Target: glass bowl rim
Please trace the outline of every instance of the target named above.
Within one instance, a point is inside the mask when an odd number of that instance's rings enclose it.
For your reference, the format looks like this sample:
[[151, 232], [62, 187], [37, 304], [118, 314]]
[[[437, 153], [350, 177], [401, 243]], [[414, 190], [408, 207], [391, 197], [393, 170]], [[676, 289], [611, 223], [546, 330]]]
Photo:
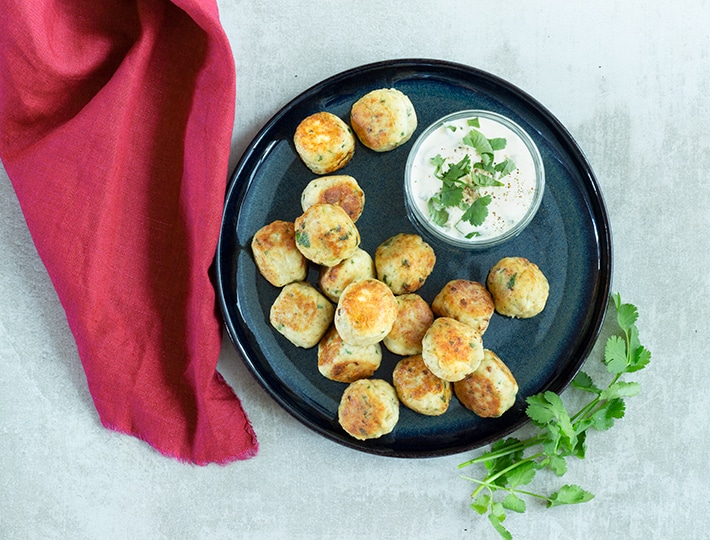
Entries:
[[[404, 174], [405, 208], [408, 218], [419, 231], [430, 237], [455, 247], [471, 250], [481, 250], [499, 245], [518, 236], [534, 218], [541, 204], [545, 188], [545, 173], [543, 160], [539, 150], [529, 133], [513, 120], [499, 113], [484, 109], [464, 109], [444, 115], [427, 126], [415, 140], [411, 148], [406, 162]], [[524, 215], [515, 225], [498, 235], [487, 238], [475, 238], [467, 239], [446, 234], [441, 228], [433, 224], [421, 211], [413, 199], [411, 184], [411, 171], [414, 160], [420, 148], [426, 139], [435, 131], [449, 122], [464, 119], [472, 119], [477, 117], [484, 118], [498, 122], [509, 129], [521, 139], [531, 155], [536, 170], [536, 190], [531, 203]]]

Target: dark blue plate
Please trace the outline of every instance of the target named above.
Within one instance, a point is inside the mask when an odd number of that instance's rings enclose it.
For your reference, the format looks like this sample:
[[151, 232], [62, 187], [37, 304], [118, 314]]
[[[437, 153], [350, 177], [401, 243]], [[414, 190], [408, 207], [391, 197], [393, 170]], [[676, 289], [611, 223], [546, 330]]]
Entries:
[[[216, 261], [218, 294], [228, 333], [251, 373], [276, 401], [303, 423], [331, 440], [362, 451], [397, 457], [424, 457], [452, 454], [488, 444], [516, 430], [527, 421], [524, 398], [544, 390], [562, 391], [573, 378], [596, 342], [604, 317], [610, 293], [612, 254], [610, 226], [601, 192], [588, 162], [569, 133], [550, 112], [530, 96], [500, 78], [470, 67], [441, 61], [410, 59], [376, 63], [349, 70], [319, 83], [292, 100], [269, 121], [250, 144], [233, 173], [227, 195]], [[503, 256], [523, 256], [538, 264], [550, 281], [551, 293], [545, 310], [533, 319], [515, 320], [495, 314], [483, 339], [485, 347], [494, 351], [507, 363], [520, 385], [516, 405], [499, 419], [482, 419], [462, 407], [454, 397], [448, 411], [440, 417], [424, 417], [402, 406], [395, 431], [376, 440], [358, 441], [346, 434], [337, 423], [337, 407], [345, 385], [325, 379], [317, 370], [316, 348], [306, 350], [295, 347], [269, 325], [269, 308], [280, 291], [257, 273], [249, 245], [254, 232], [275, 219], [293, 220], [301, 213], [300, 193], [314, 176], [301, 162], [291, 142], [297, 124], [308, 115], [325, 109], [348, 121], [351, 104], [369, 90], [394, 86], [409, 96], [418, 114], [419, 126], [411, 141], [391, 152], [376, 154], [358, 143], [353, 160], [340, 172], [354, 176], [366, 193], [365, 210], [357, 223], [362, 239], [361, 246], [371, 254], [382, 241], [399, 232], [415, 232], [404, 211], [403, 173], [409, 148], [422, 129], [443, 115], [462, 109], [488, 109], [512, 118], [533, 137], [542, 155], [546, 172], [546, 190], [538, 215], [518, 238], [483, 253], [466, 253], [432, 243], [438, 257], [435, 269], [419, 293], [429, 302], [449, 279], [466, 278], [484, 282], [489, 268]], [[385, 350], [382, 364], [375, 376], [390, 381], [392, 369], [398, 358]], [[315, 284], [316, 272], [311, 269], [308, 279]]]

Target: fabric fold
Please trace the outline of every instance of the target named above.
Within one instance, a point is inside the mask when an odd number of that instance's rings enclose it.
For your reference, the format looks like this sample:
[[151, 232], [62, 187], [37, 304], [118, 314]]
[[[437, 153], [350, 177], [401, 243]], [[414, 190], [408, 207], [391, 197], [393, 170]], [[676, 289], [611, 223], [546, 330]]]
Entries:
[[37, 0], [22, 4], [9, 0], [0, 0], [4, 14], [0, 29], [0, 156], [11, 180], [35, 245], [65, 310], [100, 419], [106, 427], [138, 437], [164, 454], [195, 464], [222, 463], [254, 456], [259, 445], [238, 397], [216, 370], [223, 335], [210, 270], [218, 238], [234, 116], [235, 78], [233, 58], [214, 0], [144, 0], [99, 2]]

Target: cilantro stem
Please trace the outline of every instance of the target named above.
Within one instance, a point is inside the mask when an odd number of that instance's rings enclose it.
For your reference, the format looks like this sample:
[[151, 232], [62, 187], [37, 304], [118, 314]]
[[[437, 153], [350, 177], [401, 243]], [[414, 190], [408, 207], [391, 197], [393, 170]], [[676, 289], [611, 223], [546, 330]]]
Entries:
[[[539, 458], [545, 455], [543, 451], [525, 458], [517, 461], [493, 474], [489, 475], [484, 478], [483, 482], [496, 488], [497, 489], [501, 489], [501, 487], [491, 483], [501, 477], [528, 462], [534, 462]], [[480, 484], [474, 491], [470, 497], [475, 498], [487, 485]]]
[[600, 397], [598, 396], [593, 400], [591, 401], [585, 406], [581, 409], [573, 416], [570, 419], [573, 424], [577, 422], [577, 420], [581, 417], [587, 418], [591, 416], [591, 414], [587, 415], [588, 411], [591, 411], [600, 401]]
[[517, 494], [520, 494], [529, 496], [544, 500], [548, 502], [552, 500], [550, 497], [538, 493], [522, 490], [515, 489], [510, 491], [513, 492]]
[[[593, 410], [597, 407], [602, 400], [599, 394], [598, 396], [577, 412], [570, 420], [574, 423], [581, 417], [584, 420], [591, 418], [596, 411]], [[613, 379], [609, 386], [613, 385], [620, 379], [622, 374], [617, 374]]]
[[520, 441], [515, 444], [506, 447], [496, 451], [492, 451], [488, 452], [459, 465], [459, 469], [473, 464], [482, 463], [500, 458], [536, 445], [544, 441], [544, 437], [540, 436], [535, 436], [524, 441]]
[[537, 493], [529, 491], [517, 489], [518, 488], [503, 488], [500, 486], [487, 481], [486, 479], [482, 480], [476, 479], [471, 477], [463, 476], [462, 479], [468, 480], [479, 485], [478, 490], [471, 495], [473, 499], [482, 489], [486, 488], [492, 491], [503, 489], [505, 491], [512, 493], [530, 496], [547, 501], [551, 501], [550, 497]]

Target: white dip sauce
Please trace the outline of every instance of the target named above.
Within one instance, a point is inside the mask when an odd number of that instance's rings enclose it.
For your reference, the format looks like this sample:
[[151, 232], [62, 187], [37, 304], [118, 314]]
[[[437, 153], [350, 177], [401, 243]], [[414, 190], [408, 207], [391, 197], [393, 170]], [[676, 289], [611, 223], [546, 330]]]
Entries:
[[[536, 189], [536, 170], [534, 158], [524, 141], [511, 129], [495, 120], [479, 116], [472, 116], [446, 122], [430, 133], [421, 143], [411, 162], [410, 176], [411, 202], [416, 205], [423, 216], [442, 233], [454, 239], [465, 240], [468, 233], [478, 233], [471, 242], [495, 238], [508, 231], [523, 219], [533, 202]], [[438, 155], [445, 159], [444, 171], [450, 164], [457, 163], [468, 153], [473, 164], [482, 160], [473, 147], [464, 144], [462, 140], [472, 129], [476, 129], [489, 139], [502, 138], [506, 140], [505, 149], [494, 151], [494, 163], [499, 163], [508, 158], [512, 160], [516, 167], [511, 173], [501, 179], [503, 186], [478, 188], [480, 196], [491, 195], [492, 200], [488, 206], [489, 213], [482, 225], [476, 227], [460, 219], [464, 211], [458, 208], [447, 208], [450, 217], [442, 228], [432, 224], [429, 218], [428, 201], [441, 190], [442, 181], [434, 175], [436, 169], [431, 160]], [[473, 128], [467, 122], [475, 117], [479, 119], [480, 128]]]

